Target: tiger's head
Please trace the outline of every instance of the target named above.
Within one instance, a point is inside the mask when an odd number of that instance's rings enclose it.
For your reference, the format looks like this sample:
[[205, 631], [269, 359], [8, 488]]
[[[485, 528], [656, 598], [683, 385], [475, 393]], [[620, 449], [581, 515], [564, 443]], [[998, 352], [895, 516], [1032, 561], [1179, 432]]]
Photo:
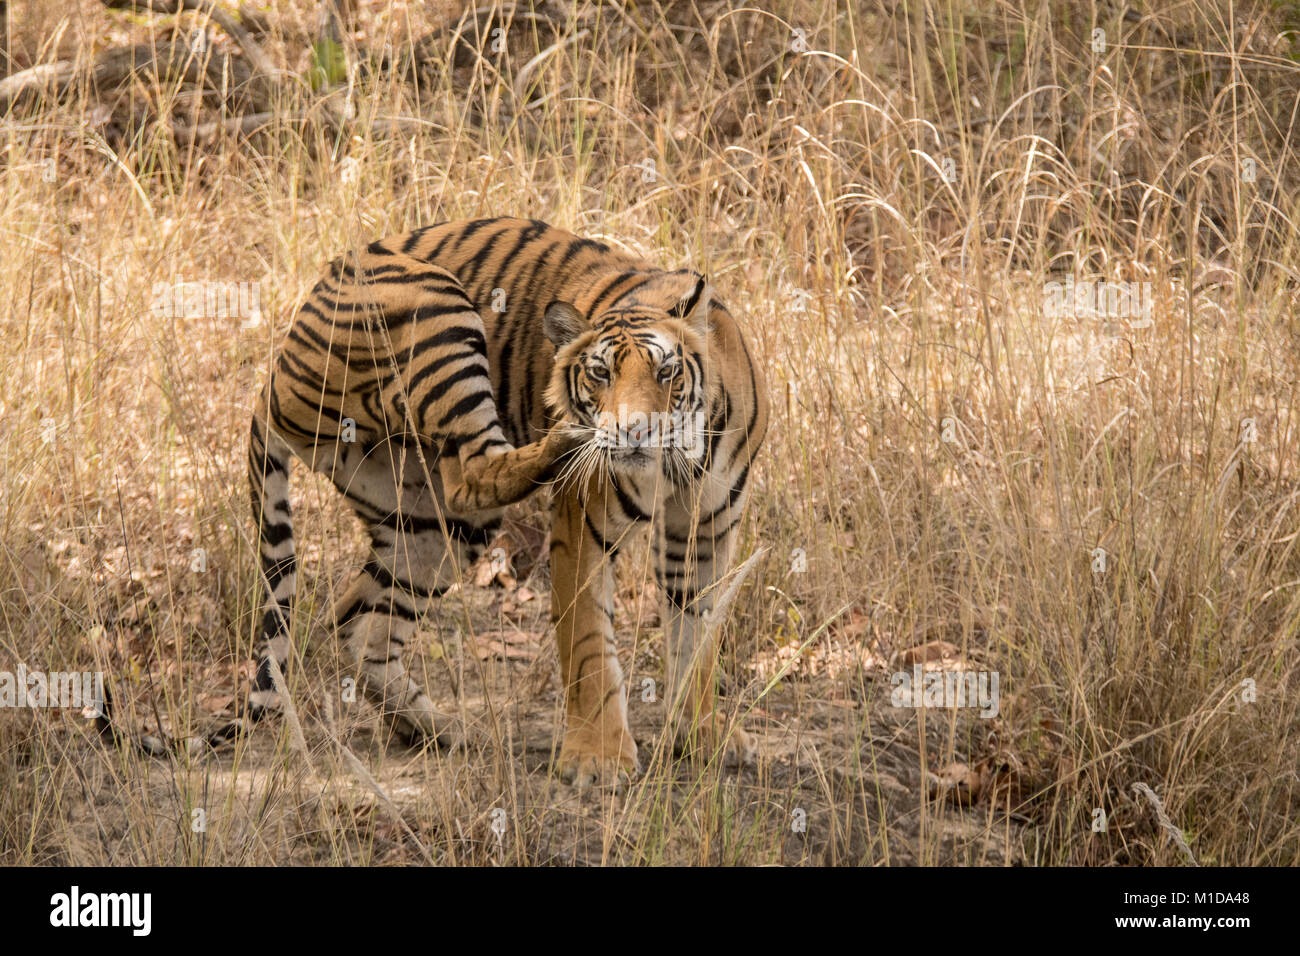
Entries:
[[623, 296], [593, 316], [583, 315], [571, 302], [553, 301], [544, 313], [543, 330], [557, 352], [546, 399], [559, 416], [585, 433], [586, 439], [574, 457], [571, 472], [582, 478], [599, 467], [635, 476], [659, 467], [670, 480], [684, 480], [697, 471], [707, 443], [708, 412], [713, 398], [705, 364], [709, 326], [709, 293], [705, 278], [694, 273], [669, 273], [634, 296]]

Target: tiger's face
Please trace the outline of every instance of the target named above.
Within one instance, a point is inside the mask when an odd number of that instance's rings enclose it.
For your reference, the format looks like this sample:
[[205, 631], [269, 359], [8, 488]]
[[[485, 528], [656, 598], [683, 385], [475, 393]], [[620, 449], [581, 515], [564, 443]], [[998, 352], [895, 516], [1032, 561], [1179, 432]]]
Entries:
[[556, 348], [556, 362], [547, 395], [550, 405], [587, 435], [574, 459], [574, 471], [581, 473], [601, 468], [636, 475], [659, 467], [668, 478], [686, 477], [705, 452], [709, 397], [703, 361], [707, 331], [707, 299], [704, 279], [699, 276], [690, 294], [663, 309], [642, 303], [607, 309], [590, 320], [567, 302], [555, 302], [545, 311], [544, 331]]

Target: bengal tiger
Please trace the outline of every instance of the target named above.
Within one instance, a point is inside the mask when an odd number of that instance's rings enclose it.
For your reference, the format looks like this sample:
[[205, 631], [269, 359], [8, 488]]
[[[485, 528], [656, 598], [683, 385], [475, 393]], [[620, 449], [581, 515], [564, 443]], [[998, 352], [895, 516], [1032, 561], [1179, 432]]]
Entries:
[[668, 712], [680, 714], [678, 737], [735, 761], [752, 762], [755, 744], [741, 727], [729, 727], [715, 702], [715, 628], [705, 626], [718, 578], [728, 569], [768, 416], [764, 381], [735, 319], [695, 270], [659, 270], [606, 244], [531, 219], [488, 218], [433, 225], [379, 241], [331, 263], [294, 318], [251, 416], [248, 466], [266, 596], [246, 714], [253, 719], [278, 707], [271, 665], [286, 666], [296, 565], [289, 497], [289, 467], [293, 456], [329, 477], [370, 532], [370, 554], [333, 608], [336, 633], [359, 670], [361, 688], [402, 735], [451, 744], [461, 737], [455, 721], [439, 712], [402, 663], [418, 621], [495, 537], [506, 506], [550, 485], [552, 611], [567, 714], [557, 768], [563, 780], [582, 786], [619, 781], [638, 770], [637, 747], [628, 729], [626, 685], [614, 642], [612, 560], [634, 526], [654, 521], [655, 574], [662, 594]]

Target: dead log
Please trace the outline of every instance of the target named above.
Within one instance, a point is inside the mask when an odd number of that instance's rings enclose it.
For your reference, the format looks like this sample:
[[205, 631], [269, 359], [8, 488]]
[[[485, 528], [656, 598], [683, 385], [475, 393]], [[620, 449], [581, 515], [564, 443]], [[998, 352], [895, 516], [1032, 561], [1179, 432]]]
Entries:
[[73, 60], [64, 60], [32, 67], [0, 80], [0, 112], [6, 111], [14, 104], [44, 95], [59, 97], [85, 76], [95, 87], [105, 90], [119, 86], [137, 76], [157, 77], [169, 81], [180, 81], [222, 89], [224, 79], [229, 77], [231, 89], [236, 92], [247, 91], [252, 77], [249, 65], [242, 60], [216, 53], [196, 54], [187, 43], [174, 41], [155, 44], [141, 44], [109, 50], [97, 56], [88, 68]]
[[213, 22], [234, 41], [248, 62], [252, 75], [249, 81], [249, 93], [255, 108], [260, 109], [269, 106], [275, 82], [287, 75], [274, 64], [266, 53], [237, 19], [219, 7], [211, 0], [100, 0], [104, 5], [112, 9], [123, 9], [138, 12], [173, 15], [185, 11], [201, 13]]

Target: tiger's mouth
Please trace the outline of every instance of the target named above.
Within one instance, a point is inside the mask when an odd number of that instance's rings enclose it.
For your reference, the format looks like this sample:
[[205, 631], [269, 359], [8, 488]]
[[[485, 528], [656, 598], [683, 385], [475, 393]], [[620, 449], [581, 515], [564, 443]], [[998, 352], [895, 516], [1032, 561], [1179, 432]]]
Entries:
[[608, 466], [617, 471], [630, 472], [642, 471], [653, 466], [671, 442], [671, 435], [661, 430], [658, 415], [651, 416], [640, 414], [614, 416], [601, 413], [597, 420], [594, 431], [594, 442], [603, 453]]
[[625, 471], [642, 471], [654, 465], [662, 453], [662, 449], [657, 447], [643, 446], [628, 446], [608, 449], [608, 457], [611, 464], [616, 470]]
[[633, 457], [630, 453], [647, 450], [673, 450], [689, 454], [699, 443], [705, 428], [702, 409], [692, 413], [680, 408], [668, 411], [647, 413], [637, 412], [628, 413], [621, 405], [617, 411], [602, 411], [594, 422], [596, 441], [604, 448]]
[[583, 485], [595, 475], [623, 474], [632, 477], [642, 477], [652, 472], [660, 472], [674, 480], [688, 478], [703, 450], [703, 432], [692, 423], [703, 413], [688, 417], [685, 413], [676, 411], [642, 415], [618, 415], [602, 412], [574, 427], [585, 433], [585, 440], [569, 457], [559, 481], [563, 484]]

